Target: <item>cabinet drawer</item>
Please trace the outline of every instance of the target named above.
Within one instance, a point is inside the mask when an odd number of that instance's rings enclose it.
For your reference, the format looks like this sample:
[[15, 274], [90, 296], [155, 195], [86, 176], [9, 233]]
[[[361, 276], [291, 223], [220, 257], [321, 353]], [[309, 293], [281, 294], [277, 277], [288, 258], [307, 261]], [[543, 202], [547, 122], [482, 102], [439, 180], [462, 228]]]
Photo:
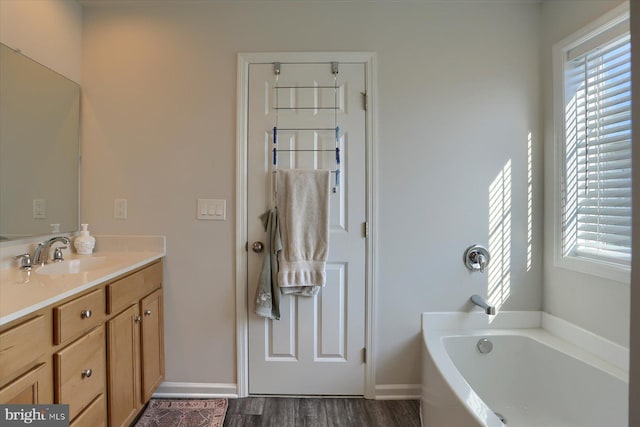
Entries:
[[41, 315], [18, 325], [0, 334], [0, 380], [26, 367], [46, 352], [50, 346], [50, 318]]
[[70, 419], [74, 418], [79, 413], [97, 396], [105, 390], [105, 342], [104, 327], [101, 325], [54, 355], [55, 367], [56, 403], [69, 404]]
[[150, 293], [161, 286], [162, 280], [162, 263], [158, 262], [144, 269], [110, 284], [107, 287], [107, 312], [110, 314], [117, 313]]
[[54, 337], [54, 344], [58, 345], [82, 333], [91, 329], [104, 320], [105, 300], [103, 289], [99, 289], [54, 308], [54, 320], [55, 324]]
[[101, 394], [81, 413], [71, 422], [70, 427], [106, 427], [106, 402], [105, 395]]

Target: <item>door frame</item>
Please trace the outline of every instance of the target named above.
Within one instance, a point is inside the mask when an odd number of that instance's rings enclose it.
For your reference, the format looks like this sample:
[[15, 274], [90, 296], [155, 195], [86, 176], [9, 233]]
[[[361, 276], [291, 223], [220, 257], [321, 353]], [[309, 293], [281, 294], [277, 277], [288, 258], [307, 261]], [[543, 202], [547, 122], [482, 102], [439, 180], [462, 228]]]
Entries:
[[365, 133], [366, 179], [366, 218], [368, 229], [368, 235], [366, 240], [365, 269], [365, 341], [366, 353], [364, 398], [375, 399], [375, 336], [376, 326], [375, 317], [377, 233], [375, 231], [377, 183], [375, 171], [377, 163], [375, 147], [376, 143], [376, 54], [372, 52], [264, 52], [260, 53], [239, 53], [237, 59], [237, 72], [236, 189], [236, 354], [236, 377], [238, 398], [249, 396], [248, 330], [249, 303], [247, 284], [247, 221], [247, 164], [248, 148], [247, 133], [248, 119], [247, 115], [248, 103], [249, 65], [256, 63], [328, 63], [332, 62], [345, 63], [360, 63], [365, 65], [366, 115]]

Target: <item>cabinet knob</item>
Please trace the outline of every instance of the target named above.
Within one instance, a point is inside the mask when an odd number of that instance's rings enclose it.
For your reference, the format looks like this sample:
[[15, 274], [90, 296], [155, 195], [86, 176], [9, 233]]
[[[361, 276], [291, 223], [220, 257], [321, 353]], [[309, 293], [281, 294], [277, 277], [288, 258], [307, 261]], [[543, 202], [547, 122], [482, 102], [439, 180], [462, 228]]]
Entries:
[[86, 369], [81, 371], [83, 372], [81, 374], [83, 379], [84, 378], [90, 378], [92, 375], [92, 369]]
[[134, 317], [134, 321], [137, 323], [139, 323], [141, 320], [142, 319], [141, 316], [137, 315]]
[[83, 319], [87, 319], [91, 318], [92, 314], [92, 311], [88, 309], [86, 310], [82, 310], [81, 313], [81, 318]]
[[144, 311], [144, 315], [146, 316], [150, 316], [152, 314], [151, 310], [148, 309]]

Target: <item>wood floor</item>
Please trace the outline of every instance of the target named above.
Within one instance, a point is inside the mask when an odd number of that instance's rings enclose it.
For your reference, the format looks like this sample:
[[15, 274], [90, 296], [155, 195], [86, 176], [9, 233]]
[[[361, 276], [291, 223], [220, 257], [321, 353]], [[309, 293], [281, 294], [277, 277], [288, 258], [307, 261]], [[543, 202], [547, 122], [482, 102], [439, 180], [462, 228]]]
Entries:
[[369, 400], [357, 398], [301, 398], [267, 397], [250, 397], [239, 399], [229, 399], [229, 404], [223, 427], [395, 427], [420, 427], [419, 400]]

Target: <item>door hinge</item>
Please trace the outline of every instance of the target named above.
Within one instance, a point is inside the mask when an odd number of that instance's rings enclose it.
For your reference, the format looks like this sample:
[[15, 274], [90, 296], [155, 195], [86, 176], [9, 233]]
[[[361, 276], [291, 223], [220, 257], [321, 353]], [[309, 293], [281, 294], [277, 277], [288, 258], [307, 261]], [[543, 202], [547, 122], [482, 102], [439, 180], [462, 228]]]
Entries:
[[367, 353], [366, 348], [362, 348], [362, 353], [363, 363], [367, 364]]
[[337, 62], [331, 62], [331, 70], [332, 74], [337, 75], [339, 72], [339, 63]]
[[248, 241], [246, 241], [245, 244], [245, 251], [249, 252], [248, 251]]
[[363, 236], [364, 238], [368, 238], [369, 236], [369, 229], [368, 222], [363, 222], [362, 227], [363, 232]]
[[366, 111], [367, 111], [368, 97], [366, 92], [362, 92], [363, 104], [363, 110]]

